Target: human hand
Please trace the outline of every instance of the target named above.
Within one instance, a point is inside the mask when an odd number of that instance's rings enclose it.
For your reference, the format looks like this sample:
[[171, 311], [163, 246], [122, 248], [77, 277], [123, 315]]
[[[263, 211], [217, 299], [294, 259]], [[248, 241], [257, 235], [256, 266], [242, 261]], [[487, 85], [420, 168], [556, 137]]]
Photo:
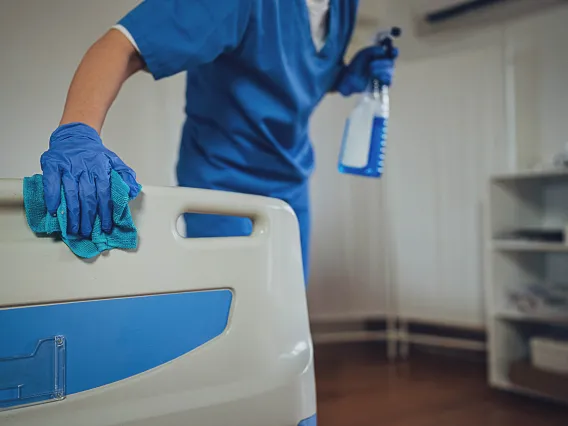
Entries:
[[398, 49], [394, 48], [388, 53], [383, 46], [377, 45], [365, 48], [358, 52], [348, 66], [346, 66], [340, 78], [336, 87], [339, 92], [345, 96], [349, 96], [355, 93], [361, 93], [366, 89], [371, 81], [376, 79], [383, 85], [390, 86], [393, 78], [395, 62], [398, 55]]
[[56, 216], [61, 200], [61, 186], [67, 203], [68, 225], [68, 233], [88, 238], [93, 229], [96, 213], [100, 215], [102, 231], [108, 233], [112, 230], [113, 224], [110, 173], [112, 169], [118, 172], [130, 189], [130, 197], [135, 197], [139, 191], [135, 172], [130, 168], [114, 153], [106, 148], [96, 130], [84, 123], [71, 123], [60, 126], [51, 136], [49, 148], [41, 157], [40, 162], [43, 173], [44, 197], [49, 214]]

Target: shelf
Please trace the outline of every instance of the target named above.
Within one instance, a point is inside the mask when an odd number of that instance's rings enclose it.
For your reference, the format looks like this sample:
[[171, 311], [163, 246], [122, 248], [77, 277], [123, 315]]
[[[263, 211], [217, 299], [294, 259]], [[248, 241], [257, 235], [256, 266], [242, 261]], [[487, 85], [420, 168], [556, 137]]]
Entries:
[[[491, 384], [500, 388], [529, 395], [558, 400], [558, 395], [568, 395], [568, 379], [557, 381], [555, 377], [548, 377], [525, 363], [517, 363], [520, 357], [531, 357], [530, 339], [547, 333], [555, 326], [562, 328], [568, 327], [568, 313], [561, 310], [543, 309], [534, 313], [523, 312], [508, 303], [511, 283], [516, 283], [523, 288], [539, 283], [564, 283], [568, 272], [568, 238], [554, 237], [549, 231], [564, 230], [568, 236], [568, 169], [557, 170], [525, 171], [494, 176], [490, 179], [486, 201], [485, 257], [483, 266], [486, 288], [485, 299], [488, 312], [487, 325], [489, 333], [489, 369]], [[542, 235], [533, 234], [529, 231], [542, 231]]]
[[528, 314], [521, 313], [517, 311], [509, 310], [503, 310], [496, 313], [495, 316], [500, 319], [505, 320], [520, 322], [539, 323], [561, 325], [568, 324], [568, 315], [564, 316], [557, 315], [557, 316], [552, 315]]
[[551, 243], [530, 241], [514, 240], [492, 240], [492, 249], [500, 251], [514, 251], [537, 252], [568, 252], [568, 245], [563, 243]]

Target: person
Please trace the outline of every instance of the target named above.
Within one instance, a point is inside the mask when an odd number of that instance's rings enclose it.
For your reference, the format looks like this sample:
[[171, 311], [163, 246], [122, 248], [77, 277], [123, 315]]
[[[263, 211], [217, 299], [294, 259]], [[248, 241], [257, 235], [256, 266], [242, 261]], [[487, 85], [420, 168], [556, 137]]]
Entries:
[[[345, 96], [364, 91], [372, 77], [388, 85], [392, 79], [396, 53], [388, 57], [381, 46], [372, 46], [359, 51], [348, 65], [343, 62], [355, 25], [358, 0], [145, 0], [126, 15], [88, 50], [77, 69], [69, 89], [60, 125], [51, 136], [48, 150], [41, 156], [46, 206], [51, 215], [56, 213], [60, 203], [61, 186], [68, 206], [68, 232], [86, 237], [91, 234], [96, 214], [100, 216], [103, 231], [109, 232], [113, 227], [110, 180], [110, 171], [115, 170], [129, 186], [131, 197], [138, 191], [135, 172], [103, 144], [99, 135], [107, 113], [125, 81], [140, 70], [147, 70], [157, 80], [186, 71], [186, 119], [183, 128], [177, 168], [179, 186], [229, 191], [267, 196], [284, 200], [294, 209], [299, 224], [305, 276], [308, 277], [310, 225], [308, 180], [314, 166], [314, 154], [309, 135], [309, 117], [322, 98], [329, 92], [339, 92]], [[243, 218], [200, 215], [186, 215], [187, 235], [193, 237], [249, 235], [252, 229], [251, 221]]]

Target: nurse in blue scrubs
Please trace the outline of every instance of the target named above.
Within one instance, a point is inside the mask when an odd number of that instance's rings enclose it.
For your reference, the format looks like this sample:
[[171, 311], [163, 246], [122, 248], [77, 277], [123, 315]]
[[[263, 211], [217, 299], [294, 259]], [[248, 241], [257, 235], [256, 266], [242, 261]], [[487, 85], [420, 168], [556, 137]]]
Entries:
[[[291, 205], [299, 220], [305, 274], [307, 278], [310, 229], [308, 179], [314, 167], [314, 152], [309, 136], [309, 118], [320, 100], [329, 92], [337, 91], [346, 96], [363, 91], [372, 77], [390, 85], [395, 57], [387, 57], [380, 46], [362, 49], [347, 66], [343, 58], [354, 29], [358, 0], [145, 0], [123, 18], [86, 53], [72, 81], [60, 126], [51, 136], [49, 148], [41, 157], [46, 204], [53, 215], [59, 206], [61, 186], [67, 201], [69, 232], [88, 237], [92, 231], [95, 215], [100, 215], [104, 232], [113, 226], [109, 176], [111, 169], [117, 170], [135, 195], [138, 190], [134, 171], [103, 144], [99, 136], [106, 115], [124, 82], [133, 74], [145, 69], [157, 80], [182, 72], [187, 73], [186, 114], [177, 167], [178, 185], [262, 195], [282, 199]], [[188, 237], [249, 235], [252, 224], [246, 219], [196, 215], [186, 215]]]

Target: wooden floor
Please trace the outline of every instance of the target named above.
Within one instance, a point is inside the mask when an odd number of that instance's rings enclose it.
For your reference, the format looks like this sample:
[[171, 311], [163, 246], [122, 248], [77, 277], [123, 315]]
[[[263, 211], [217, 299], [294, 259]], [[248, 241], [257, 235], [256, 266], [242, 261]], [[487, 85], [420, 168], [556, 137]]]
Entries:
[[316, 347], [316, 369], [318, 392], [318, 426], [568, 426], [568, 409], [492, 390], [487, 387], [484, 364], [440, 355], [411, 354], [410, 363], [389, 364], [384, 358], [384, 349], [367, 345], [324, 345]]

